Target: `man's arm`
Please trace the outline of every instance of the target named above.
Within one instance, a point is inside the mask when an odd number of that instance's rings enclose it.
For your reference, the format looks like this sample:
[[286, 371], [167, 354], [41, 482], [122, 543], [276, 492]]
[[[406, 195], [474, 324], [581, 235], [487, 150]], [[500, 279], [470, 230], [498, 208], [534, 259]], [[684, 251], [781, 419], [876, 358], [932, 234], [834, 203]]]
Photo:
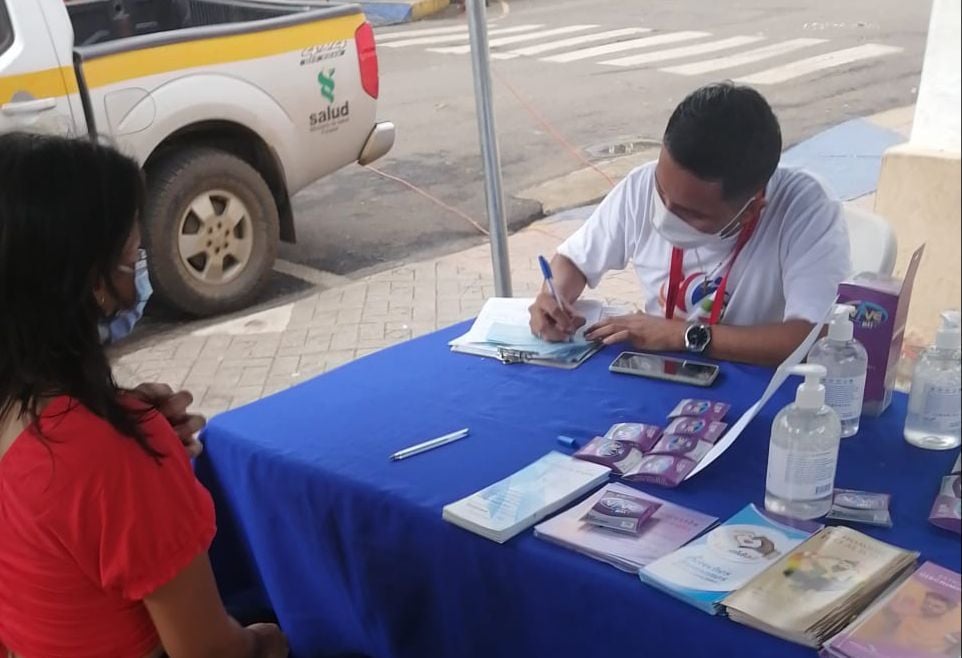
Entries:
[[530, 327], [533, 334], [549, 341], [565, 341], [586, 321], [573, 313], [572, 306], [582, 293], [586, 285], [586, 278], [571, 260], [560, 254], [556, 254], [551, 261], [551, 266], [555, 288], [565, 307], [560, 307], [545, 285], [530, 308]]
[[[778, 365], [799, 346], [811, 330], [813, 324], [804, 320], [790, 320], [786, 322], [745, 327], [720, 325], [712, 327], [712, 340], [707, 356], [717, 359], [760, 365]], [[670, 320], [642, 313], [636, 313], [631, 315], [610, 318], [590, 328], [585, 335], [590, 340], [598, 340], [607, 345], [628, 342], [636, 349], [650, 351], [685, 351], [686, 322], [679, 320]]]
[[762, 365], [776, 366], [785, 360], [805, 339], [812, 330], [813, 324], [804, 320], [789, 320], [781, 323], [745, 327], [720, 325], [712, 328], [712, 343], [708, 350], [711, 357], [719, 359]]

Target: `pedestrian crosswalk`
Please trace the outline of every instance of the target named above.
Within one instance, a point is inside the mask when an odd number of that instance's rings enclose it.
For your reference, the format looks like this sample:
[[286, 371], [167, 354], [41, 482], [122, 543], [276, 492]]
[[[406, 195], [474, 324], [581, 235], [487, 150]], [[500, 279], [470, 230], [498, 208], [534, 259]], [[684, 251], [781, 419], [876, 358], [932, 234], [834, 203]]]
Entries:
[[[594, 24], [553, 25], [531, 24], [505, 26], [491, 25], [488, 33], [492, 59], [501, 60], [532, 58], [551, 64], [592, 63], [603, 67], [636, 68], [655, 68], [664, 73], [685, 76], [695, 76], [719, 73], [743, 83], [761, 86], [779, 84], [825, 72], [856, 62], [867, 62], [900, 52], [900, 47], [874, 43], [853, 45], [822, 38], [791, 38], [776, 40], [760, 34], [740, 35], [720, 35], [694, 30], [667, 31], [651, 26], [608, 28]], [[467, 26], [460, 25], [435, 28], [419, 28], [378, 32], [378, 47], [390, 49], [421, 47], [434, 54], [461, 55], [469, 53], [471, 49]]]

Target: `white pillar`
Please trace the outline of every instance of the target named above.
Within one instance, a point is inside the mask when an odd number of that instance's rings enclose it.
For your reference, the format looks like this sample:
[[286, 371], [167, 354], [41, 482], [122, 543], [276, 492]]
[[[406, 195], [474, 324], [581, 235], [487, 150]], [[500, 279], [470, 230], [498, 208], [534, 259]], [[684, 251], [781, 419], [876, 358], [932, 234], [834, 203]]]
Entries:
[[962, 3], [958, 0], [933, 0], [929, 30], [910, 143], [918, 148], [958, 152], [962, 151], [962, 68], [960, 64], [960, 51], [962, 47]]

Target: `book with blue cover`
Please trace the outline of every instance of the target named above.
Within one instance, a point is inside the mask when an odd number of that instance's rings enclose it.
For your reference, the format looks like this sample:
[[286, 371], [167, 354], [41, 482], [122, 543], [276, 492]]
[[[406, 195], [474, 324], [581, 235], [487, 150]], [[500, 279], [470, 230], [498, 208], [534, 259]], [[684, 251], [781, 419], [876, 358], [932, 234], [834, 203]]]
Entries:
[[791, 521], [763, 513], [751, 503], [715, 529], [683, 547], [648, 565], [639, 572], [639, 577], [645, 583], [711, 614], [718, 614], [722, 609], [721, 602], [729, 594], [738, 589], [800, 544], [821, 528], [820, 524]]
[[465, 498], [445, 506], [441, 512], [444, 520], [495, 542], [502, 543], [598, 487], [609, 479], [610, 468], [576, 459], [559, 452], [552, 452], [513, 474]]

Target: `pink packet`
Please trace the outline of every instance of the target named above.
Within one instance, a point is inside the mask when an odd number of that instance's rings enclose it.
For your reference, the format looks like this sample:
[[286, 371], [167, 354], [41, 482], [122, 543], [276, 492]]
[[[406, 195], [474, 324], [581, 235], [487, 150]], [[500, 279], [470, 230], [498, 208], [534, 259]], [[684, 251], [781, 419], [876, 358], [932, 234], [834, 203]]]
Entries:
[[606, 490], [603, 495], [581, 520], [594, 526], [623, 533], [636, 535], [640, 533], [643, 525], [661, 506], [661, 504], [644, 498], [614, 491]]
[[597, 437], [573, 454], [575, 458], [609, 467], [615, 475], [620, 475], [637, 467], [644, 455], [638, 444], [631, 441], [612, 439], [605, 437]]
[[959, 475], [951, 475], [943, 478], [942, 485], [939, 494], [934, 503], [929, 518], [930, 522], [937, 526], [962, 535], [962, 480]]
[[639, 423], [619, 423], [612, 426], [605, 435], [606, 438], [613, 440], [629, 441], [637, 445], [642, 452], [646, 452], [650, 450], [662, 435], [662, 429], [656, 426]]
[[623, 478], [630, 481], [651, 483], [667, 487], [676, 487], [693, 470], [697, 463], [696, 461], [683, 456], [667, 454], [653, 454], [644, 457], [635, 469], [631, 473], [625, 474]]
[[681, 417], [696, 417], [708, 421], [722, 421], [730, 409], [730, 405], [726, 403], [708, 400], [690, 399], [682, 399], [668, 416], [669, 420]]
[[661, 439], [648, 454], [650, 455], [659, 454], [667, 454], [683, 456], [698, 462], [711, 450], [713, 444], [700, 440], [693, 436], [674, 435], [666, 434]]
[[672, 421], [663, 433], [669, 435], [690, 436], [707, 442], [713, 444], [723, 435], [728, 426], [724, 423], [716, 421], [708, 421], [701, 418], [687, 417], [679, 417]]

